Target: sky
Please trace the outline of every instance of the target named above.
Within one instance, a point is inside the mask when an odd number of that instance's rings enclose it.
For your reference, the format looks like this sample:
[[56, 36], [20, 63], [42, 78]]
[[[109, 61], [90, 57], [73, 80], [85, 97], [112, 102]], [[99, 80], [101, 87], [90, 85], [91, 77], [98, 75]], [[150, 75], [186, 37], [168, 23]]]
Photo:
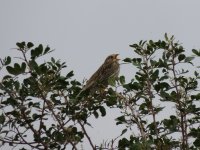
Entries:
[[[141, 40], [154, 40], [163, 39], [165, 32], [170, 35], [174, 35], [176, 39], [180, 41], [189, 53], [192, 48], [200, 49], [200, 8], [200, 0], [194, 0], [190, 1], [186, 0], [114, 0], [61, 0], [57, 1], [49, 0], [18, 0], [14, 1], [10, 0], [0, 0], [0, 57], [2, 58], [8, 55], [17, 56], [16, 51], [10, 49], [16, 47], [15, 42], [28, 41], [33, 42], [35, 45], [40, 44], [48, 45], [55, 50], [51, 56], [66, 62], [68, 66], [68, 71], [74, 70], [76, 79], [81, 81], [90, 77], [103, 62], [106, 57], [110, 54], [119, 53], [121, 59], [128, 57], [134, 57], [134, 54], [129, 45], [137, 42]], [[114, 120], [120, 113], [108, 110], [108, 115], [104, 118], [93, 121], [96, 123], [93, 129], [88, 129], [91, 135], [94, 139], [96, 143], [101, 143], [103, 139], [113, 138], [120, 133], [119, 127], [112, 131], [108, 128], [113, 128]], [[122, 65], [120, 74], [131, 78], [134, 71], [131, 66]]]

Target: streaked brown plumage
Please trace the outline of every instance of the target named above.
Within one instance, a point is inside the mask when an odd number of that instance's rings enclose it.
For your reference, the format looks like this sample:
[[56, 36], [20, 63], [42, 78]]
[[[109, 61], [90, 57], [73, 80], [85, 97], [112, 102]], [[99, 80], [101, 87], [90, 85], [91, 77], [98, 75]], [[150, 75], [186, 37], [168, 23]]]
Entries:
[[86, 84], [78, 95], [84, 91], [88, 90], [91, 94], [92, 93], [96, 92], [99, 88], [103, 86], [103, 87], [107, 87], [108, 86], [108, 82], [109, 78], [114, 78], [118, 77], [120, 68], [119, 61], [118, 63], [119, 59], [116, 57], [120, 54], [112, 54], [107, 57], [104, 62], [99, 68], [90, 78], [87, 82]]

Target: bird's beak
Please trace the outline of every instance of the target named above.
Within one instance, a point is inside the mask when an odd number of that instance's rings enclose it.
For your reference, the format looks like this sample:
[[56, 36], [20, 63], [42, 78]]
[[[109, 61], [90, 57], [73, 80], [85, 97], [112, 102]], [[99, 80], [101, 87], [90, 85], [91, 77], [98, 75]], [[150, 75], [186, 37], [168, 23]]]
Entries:
[[117, 58], [119, 54], [116, 54], [115, 56], [115, 60], [118, 61], [121, 59]]

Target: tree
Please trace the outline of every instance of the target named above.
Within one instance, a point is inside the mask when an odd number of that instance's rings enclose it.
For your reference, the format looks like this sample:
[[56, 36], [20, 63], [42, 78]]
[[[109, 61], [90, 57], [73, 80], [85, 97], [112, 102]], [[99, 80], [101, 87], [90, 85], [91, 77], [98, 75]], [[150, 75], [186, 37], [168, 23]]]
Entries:
[[[110, 80], [110, 86], [104, 91], [91, 95], [85, 91], [80, 97], [76, 97], [82, 88], [81, 83], [73, 78], [74, 74], [72, 70], [65, 75], [61, 72], [66, 66], [66, 64], [52, 57], [51, 60], [41, 63], [41, 57], [52, 52], [50, 48], [42, 45], [36, 46], [30, 42], [25, 42], [17, 43], [16, 50], [21, 53], [21, 57], [19, 57], [17, 63], [12, 63], [12, 58], [9, 56], [1, 60], [1, 70], [6, 69], [7, 73], [2, 78], [0, 84], [1, 107], [0, 118], [0, 139], [2, 146], [8, 144], [12, 147], [17, 147], [21, 149], [64, 149], [69, 148], [78, 150], [84, 138], [87, 139], [90, 144], [91, 149], [121, 149], [148, 150], [152, 149], [165, 150], [179, 148], [183, 150], [194, 149], [200, 148], [200, 95], [198, 91], [199, 78], [198, 67], [194, 61], [200, 56], [200, 50], [192, 49], [193, 56], [187, 56], [182, 45], [175, 41], [174, 37], [169, 37], [165, 33], [165, 39], [156, 41], [141, 41], [137, 44], [130, 45], [133, 49], [133, 57], [123, 59], [124, 63], [131, 65], [136, 72], [130, 82], [125, 82], [125, 75], [120, 76], [117, 81]], [[93, 115], [97, 118], [106, 116], [106, 109], [117, 108], [121, 110], [121, 116], [116, 118], [116, 125], [126, 125], [120, 136], [108, 143], [102, 143], [102, 145], [96, 145], [88, 133], [85, 127], [90, 125], [88, 119]], [[124, 136], [126, 132], [133, 133], [130, 137]], [[170, 115], [165, 113], [170, 110], [173, 110]], [[121, 90], [117, 90], [120, 86]]]

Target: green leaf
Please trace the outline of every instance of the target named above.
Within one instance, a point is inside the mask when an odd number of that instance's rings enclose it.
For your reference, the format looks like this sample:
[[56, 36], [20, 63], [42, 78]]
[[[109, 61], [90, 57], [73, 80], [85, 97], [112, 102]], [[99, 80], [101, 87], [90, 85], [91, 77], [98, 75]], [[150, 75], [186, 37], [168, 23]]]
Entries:
[[7, 97], [7, 102], [14, 107], [16, 107], [18, 104], [17, 100], [13, 98], [9, 97], [8, 99]]
[[17, 75], [17, 73], [13, 67], [9, 66], [6, 67], [6, 68], [8, 72], [9, 73], [13, 75]]
[[[184, 48], [181, 46], [179, 46], [179, 47], [175, 49], [175, 53], [176, 55], [180, 54], [184, 52]], [[176, 42], [175, 44], [177, 44]]]
[[31, 50], [31, 59], [34, 59], [42, 55], [43, 51], [43, 47], [41, 43], [39, 46], [34, 49]]
[[157, 92], [161, 90], [159, 89], [163, 90], [167, 90], [171, 87], [170, 86], [167, 82], [158, 82], [157, 85], [156, 83], [154, 87]]
[[9, 75], [7, 75], [3, 77], [3, 80], [10, 80], [12, 77]]
[[31, 48], [35, 45], [33, 43], [29, 42], [28, 41], [27, 46], [29, 48]]
[[74, 76], [74, 72], [72, 71], [70, 71], [66, 76], [68, 78], [72, 78], [70, 77]]
[[121, 139], [120, 139], [118, 143], [118, 147], [120, 147], [120, 150], [125, 150], [126, 147], [129, 147], [129, 141], [125, 138]]
[[154, 81], [158, 78], [159, 72], [158, 68], [157, 70], [155, 70], [151, 76], [152, 80]]
[[154, 42], [151, 40], [149, 40], [149, 44], [152, 45], [154, 45]]
[[[14, 66], [14, 68], [10, 66], [7, 66], [6, 68], [9, 73], [14, 75], [18, 75], [23, 72], [22, 71], [22, 70], [19, 64], [17, 63], [15, 63]], [[23, 66], [24, 68], [24, 65]]]
[[185, 62], [190, 62], [195, 58], [193, 57], [186, 57], [185, 60]]
[[156, 114], [163, 110], [165, 107], [158, 107], [153, 109], [155, 110], [154, 111]]
[[200, 138], [197, 138], [193, 143], [196, 147], [200, 147]]
[[41, 44], [37, 47], [38, 49], [37, 48], [38, 56], [41, 55], [42, 55], [43, 51], [43, 45]]
[[107, 106], [110, 106], [108, 107], [115, 105], [116, 105], [117, 101], [116, 102], [116, 97], [111, 96], [110, 95], [109, 100], [106, 101]]
[[200, 51], [195, 50], [197, 49], [192, 49], [192, 52], [198, 56], [200, 56]]
[[60, 132], [56, 131], [54, 132], [55, 138], [55, 140], [58, 141], [63, 141], [63, 134]]
[[124, 85], [125, 83], [125, 77], [124, 76], [120, 76], [120, 78], [119, 79], [121, 84]]
[[[159, 81], [162, 81], [168, 79], [170, 77], [167, 75], [163, 75], [165, 76], [160, 77]], [[165, 70], [162, 71], [165, 72]]]
[[[40, 69], [39, 68], [39, 67], [36, 61], [35, 60], [31, 60], [29, 63], [31, 70], [33, 70], [33, 69], [37, 71]], [[38, 73], [39, 72], [37, 72], [37, 73]]]
[[52, 57], [51, 56], [51, 61], [54, 63], [56, 63], [55, 59]]
[[200, 128], [195, 129], [197, 128], [191, 128], [191, 130], [189, 134], [188, 135], [196, 138], [196, 136], [197, 138], [200, 133]]
[[100, 117], [99, 116], [98, 112], [95, 110], [93, 113], [95, 117], [96, 118]]
[[158, 92], [159, 92], [161, 88], [159, 84], [156, 84], [154, 87], [157, 93]]
[[99, 110], [101, 113], [101, 115], [102, 117], [106, 115], [106, 111], [104, 107], [102, 105], [101, 107], [100, 105]]
[[121, 116], [116, 118], [115, 120], [118, 121], [122, 122], [126, 122], [125, 116], [123, 115]]
[[127, 129], [123, 129], [125, 130], [122, 130], [121, 136], [127, 132]]
[[11, 62], [11, 57], [9, 56], [5, 58], [4, 61], [4, 65], [9, 65]]
[[2, 113], [2, 115], [0, 115], [0, 124], [4, 124], [5, 120], [5, 117]]
[[51, 47], [47, 46], [44, 51], [44, 54], [48, 53], [49, 51], [50, 53], [50, 48]]
[[17, 63], [14, 64], [14, 69], [17, 71], [21, 70], [20, 69], [20, 65]]
[[168, 36], [166, 32], [164, 35], [166, 41], [168, 41], [168, 39], [169, 41]]
[[23, 72], [24, 74], [26, 67], [26, 63], [24, 61], [21, 65], [21, 72]]
[[14, 82], [14, 83], [16, 91], [18, 91], [20, 86], [20, 83], [17, 81]]
[[194, 73], [195, 77], [199, 77], [199, 74], [196, 70]]
[[32, 115], [32, 116], [34, 120], [35, 120], [41, 117], [42, 116], [35, 113]]
[[132, 62], [132, 59], [130, 58], [126, 58], [122, 61], [130, 63]]
[[137, 91], [141, 89], [142, 88], [140, 84], [137, 82], [133, 82], [135, 83], [129, 83], [122, 86], [128, 90], [128, 91], [132, 90], [136, 90]]
[[187, 57], [183, 54], [181, 54], [178, 56], [178, 60], [181, 61], [185, 59]]
[[173, 34], [170, 38], [170, 40], [174, 40], [174, 36]]
[[21, 42], [20, 44], [19, 42], [15, 44], [19, 47], [17, 48], [24, 49], [25, 45], [25, 42]]
[[133, 65], [138, 67], [142, 65], [141, 64], [142, 59], [140, 58], [134, 58], [133, 57], [132, 62]]
[[173, 132], [178, 131], [178, 125], [180, 121], [179, 120], [176, 116], [172, 115], [171, 114], [170, 119], [165, 119], [161, 122], [164, 124], [165, 128]]
[[138, 44], [137, 44], [128, 45], [131, 47], [136, 48], [140, 47], [138, 45]]

